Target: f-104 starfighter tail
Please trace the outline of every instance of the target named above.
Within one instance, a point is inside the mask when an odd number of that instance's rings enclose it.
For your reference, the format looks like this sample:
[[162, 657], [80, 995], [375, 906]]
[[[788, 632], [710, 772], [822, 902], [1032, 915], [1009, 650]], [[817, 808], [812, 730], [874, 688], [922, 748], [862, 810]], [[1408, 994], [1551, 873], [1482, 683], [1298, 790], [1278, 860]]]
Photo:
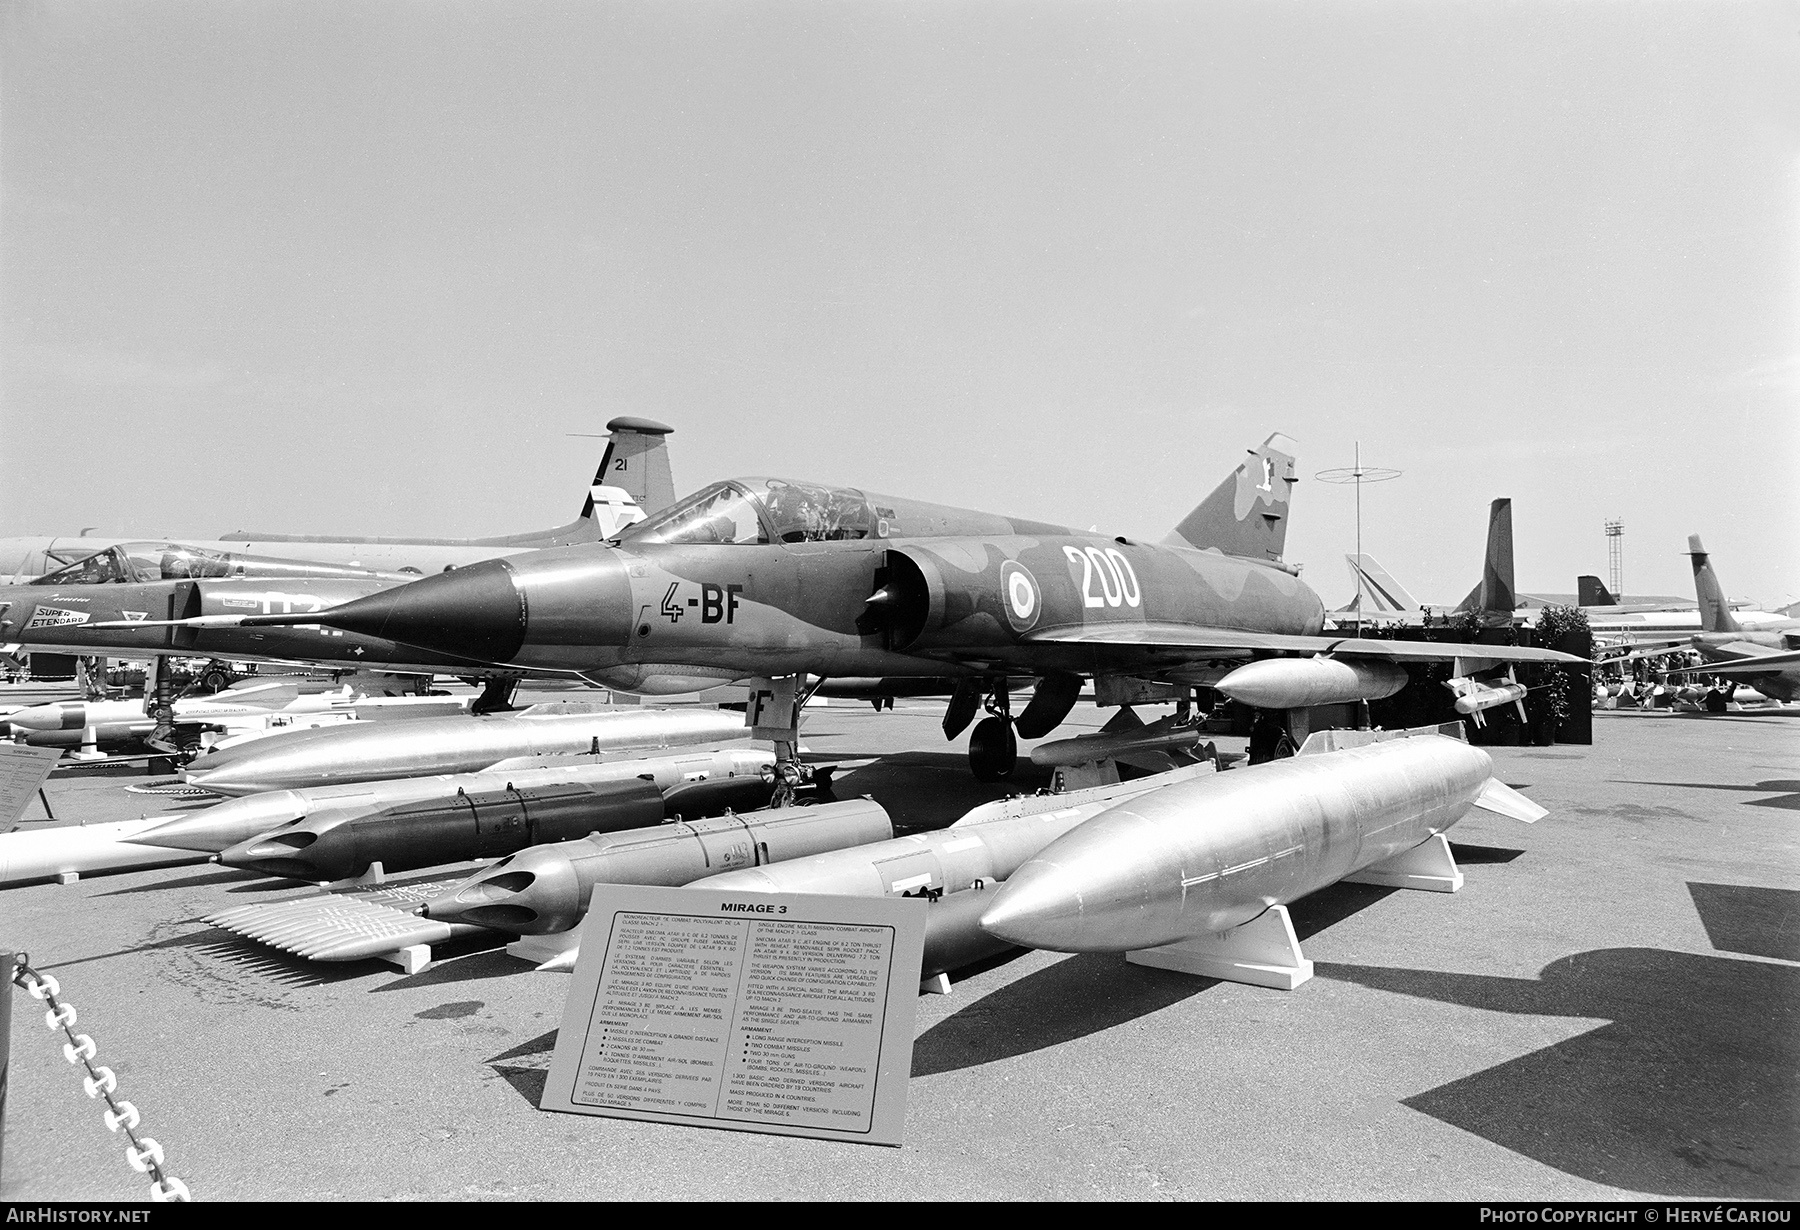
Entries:
[[613, 418], [607, 425], [611, 438], [591, 485], [579, 518], [596, 522], [602, 538], [612, 538], [628, 526], [674, 503], [675, 497], [666, 439], [673, 429], [652, 420], [627, 416]]
[[1271, 435], [1260, 447], [1253, 449], [1239, 467], [1176, 527], [1164, 541], [1165, 545], [1217, 550], [1225, 554], [1247, 558], [1280, 561], [1284, 549], [1292, 487], [1298, 480], [1295, 464], [1295, 442], [1280, 433]]
[[1710, 562], [1710, 558], [1698, 534], [1688, 536], [1688, 553], [1691, 559], [1702, 630], [1709, 633], [1741, 631]]

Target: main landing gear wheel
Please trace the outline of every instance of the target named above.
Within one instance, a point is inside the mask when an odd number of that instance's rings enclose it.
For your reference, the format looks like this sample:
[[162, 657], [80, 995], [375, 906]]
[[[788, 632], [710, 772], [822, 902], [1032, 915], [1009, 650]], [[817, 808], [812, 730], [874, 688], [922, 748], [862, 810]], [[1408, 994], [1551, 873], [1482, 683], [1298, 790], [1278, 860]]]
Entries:
[[977, 779], [983, 781], [999, 781], [1009, 777], [1015, 766], [1017, 755], [1017, 743], [1010, 722], [1002, 716], [991, 716], [976, 725], [971, 733], [969, 745], [969, 759], [972, 772]]

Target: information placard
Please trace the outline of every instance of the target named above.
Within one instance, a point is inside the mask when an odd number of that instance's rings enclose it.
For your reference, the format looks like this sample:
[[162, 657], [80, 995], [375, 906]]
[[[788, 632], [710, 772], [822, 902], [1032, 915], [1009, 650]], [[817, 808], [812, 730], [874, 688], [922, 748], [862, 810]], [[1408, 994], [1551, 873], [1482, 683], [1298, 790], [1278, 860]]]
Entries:
[[541, 1109], [892, 1145], [901, 1145], [927, 909], [924, 899], [726, 892], [689, 888], [601, 885], [593, 892]]
[[0, 741], [0, 832], [10, 831], [19, 821], [63, 754], [63, 748], [37, 747]]

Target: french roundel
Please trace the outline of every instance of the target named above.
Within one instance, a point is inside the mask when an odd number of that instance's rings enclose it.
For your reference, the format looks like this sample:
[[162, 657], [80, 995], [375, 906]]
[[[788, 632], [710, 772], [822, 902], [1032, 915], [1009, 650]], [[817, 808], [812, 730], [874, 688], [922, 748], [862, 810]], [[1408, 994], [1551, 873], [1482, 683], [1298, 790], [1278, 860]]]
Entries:
[[1015, 630], [1023, 632], [1035, 626], [1041, 610], [1041, 593], [1035, 578], [1025, 567], [1015, 561], [1005, 561], [1001, 568], [1001, 582], [1008, 618]]

